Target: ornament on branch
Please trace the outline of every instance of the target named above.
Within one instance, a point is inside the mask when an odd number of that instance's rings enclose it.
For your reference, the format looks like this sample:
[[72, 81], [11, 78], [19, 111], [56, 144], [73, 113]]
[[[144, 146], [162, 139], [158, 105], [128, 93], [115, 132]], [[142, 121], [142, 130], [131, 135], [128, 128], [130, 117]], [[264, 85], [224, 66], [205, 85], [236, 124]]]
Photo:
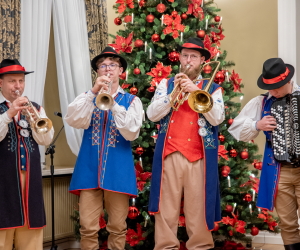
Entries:
[[122, 23], [122, 22], [121, 18], [117, 17], [114, 19], [114, 23], [117, 25], [121, 25]]
[[143, 152], [143, 146], [142, 148], [139, 144], [139, 147], [136, 148], [136, 154], [141, 155]]
[[124, 22], [127, 23], [128, 23], [132, 21], [132, 16], [131, 15], [127, 15], [126, 17], [125, 15]]
[[143, 41], [141, 39], [137, 39], [134, 44], [136, 48], [137, 47], [142, 47], [143, 45]]
[[212, 69], [210, 65], [206, 65], [203, 69], [203, 72], [206, 74], [210, 74], [212, 70]]
[[261, 162], [255, 162], [254, 165], [255, 168], [259, 170], [262, 170], [262, 167], [263, 163]]
[[150, 14], [148, 16], [147, 14], [146, 20], [148, 23], [152, 23], [153, 22], [155, 18], [154, 15]]
[[251, 195], [247, 193], [244, 197], [243, 200], [249, 202], [253, 201], [252, 200], [252, 196]]
[[214, 43], [218, 42], [218, 37], [217, 36], [213, 36], [212, 39], [213, 44]]
[[187, 17], [187, 14], [186, 13], [182, 13], [181, 16], [181, 17], [184, 21]]
[[172, 62], [178, 62], [179, 60], [180, 53], [176, 51], [173, 51], [169, 53], [169, 60]]
[[224, 74], [220, 71], [218, 72], [217, 73], [214, 80], [216, 82], [214, 83], [221, 84], [224, 82], [225, 78]]
[[157, 5], [157, 10], [159, 13], [163, 13], [165, 11], [166, 7], [164, 4], [161, 3]]
[[202, 39], [203, 38], [205, 37], [205, 31], [204, 30], [201, 30], [197, 31], [197, 37]]
[[228, 121], [228, 123], [230, 126], [233, 122], [233, 119], [231, 117]]
[[246, 158], [247, 160], [249, 155], [246, 148], [245, 150], [244, 148], [244, 152], [243, 150], [240, 155], [242, 159], [246, 160]]
[[174, 18], [176, 18], [178, 14], [178, 12], [174, 10], [173, 12], [172, 10], [171, 16]]
[[229, 174], [231, 170], [229, 166], [223, 166], [221, 170], [223, 171], [224, 170], [228, 172]]
[[134, 206], [131, 206], [129, 207], [128, 218], [132, 219], [136, 219], [136, 218], [139, 214], [139, 213], [138, 209]]
[[221, 171], [222, 176], [224, 177], [228, 177], [229, 173], [228, 171], [224, 169], [224, 170]]
[[126, 78], [126, 72], [124, 72], [118, 77], [122, 80], [125, 80]]
[[132, 95], [136, 95], [138, 91], [138, 89], [134, 86], [130, 88], [130, 92]]
[[251, 229], [251, 235], [254, 236], [258, 235], [259, 233], [259, 229], [257, 227], [253, 226]]
[[225, 140], [225, 136], [221, 134], [218, 136], [218, 140], [221, 142], [224, 142]]
[[215, 22], [220, 22], [220, 18], [221, 20], [220, 16], [217, 16], [214, 18]]
[[233, 211], [233, 207], [231, 205], [227, 204], [225, 208], [225, 212], [230, 213], [234, 212]]
[[231, 149], [229, 153], [231, 157], [236, 157], [237, 155], [237, 151], [235, 149]]
[[158, 42], [160, 40], [160, 36], [157, 34], [153, 34], [151, 38], [153, 42]]
[[148, 89], [149, 92], [154, 92], [155, 91], [155, 87], [154, 86], [150, 86]]
[[139, 5], [141, 9], [145, 4], [147, 2], [144, 0], [140, 0]]
[[133, 72], [135, 75], [139, 75], [141, 72], [139, 68], [135, 68]]

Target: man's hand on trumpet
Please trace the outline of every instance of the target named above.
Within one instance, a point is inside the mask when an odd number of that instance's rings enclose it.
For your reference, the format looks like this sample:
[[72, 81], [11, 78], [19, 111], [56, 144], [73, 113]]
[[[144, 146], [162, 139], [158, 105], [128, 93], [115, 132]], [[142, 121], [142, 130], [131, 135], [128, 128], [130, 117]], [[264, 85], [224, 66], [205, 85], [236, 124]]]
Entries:
[[28, 109], [28, 107], [23, 105], [23, 104], [28, 102], [28, 99], [25, 97], [19, 97], [15, 100], [14, 100], [10, 106], [10, 107], [7, 112], [8, 116], [12, 119], [13, 117], [17, 115], [17, 113], [21, 110]]
[[108, 90], [108, 86], [107, 83], [109, 83], [111, 81], [110, 78], [105, 75], [98, 77], [96, 80], [94, 85], [92, 89], [91, 89], [94, 94], [98, 93], [101, 89], [103, 86], [103, 90], [106, 91]]
[[175, 76], [175, 85], [179, 80], [180, 82], [180, 86], [183, 90], [184, 93], [190, 93], [196, 90], [198, 90], [198, 88], [193, 82], [193, 81], [188, 78], [187, 75], [183, 74], [184, 73], [180, 73]]

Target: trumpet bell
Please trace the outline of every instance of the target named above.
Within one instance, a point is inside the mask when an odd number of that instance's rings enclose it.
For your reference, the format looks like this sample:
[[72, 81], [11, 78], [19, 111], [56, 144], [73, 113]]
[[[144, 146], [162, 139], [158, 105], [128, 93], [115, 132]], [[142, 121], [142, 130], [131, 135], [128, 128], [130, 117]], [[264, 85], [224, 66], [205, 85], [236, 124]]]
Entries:
[[102, 93], [100, 94], [96, 97], [96, 98], [95, 102], [97, 107], [102, 110], [110, 110], [108, 109], [112, 108], [113, 104], [114, 104], [114, 100], [111, 95], [110, 95], [106, 93]]
[[44, 118], [40, 118], [30, 127], [33, 127], [36, 133], [41, 134], [45, 134], [50, 131], [53, 125], [52, 126], [52, 121], [50, 119]]
[[188, 98], [188, 103], [191, 109], [196, 112], [199, 113], [204, 113], [208, 112], [212, 109], [213, 105], [213, 100], [211, 96], [208, 92], [201, 90], [197, 90], [191, 93], [190, 94]]

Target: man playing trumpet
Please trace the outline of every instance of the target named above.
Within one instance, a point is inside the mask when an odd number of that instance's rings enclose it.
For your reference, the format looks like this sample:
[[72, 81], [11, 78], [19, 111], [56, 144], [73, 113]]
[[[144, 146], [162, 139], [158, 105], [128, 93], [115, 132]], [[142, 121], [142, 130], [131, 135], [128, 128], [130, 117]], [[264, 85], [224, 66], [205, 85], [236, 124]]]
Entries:
[[[14, 241], [15, 249], [30, 250], [43, 248], [43, 228], [46, 224], [42, 187], [42, 180], [40, 154], [38, 145], [47, 145], [51, 143], [54, 133], [53, 128], [45, 134], [41, 134], [30, 128], [30, 125], [21, 111], [26, 110], [32, 113], [33, 120], [37, 119], [32, 108], [23, 105], [29, 101], [26, 97], [21, 97], [25, 87], [25, 75], [33, 72], [26, 72], [17, 60], [4, 59], [0, 65], [0, 85], [1, 89], [0, 96], [0, 183], [0, 250], [12, 250]], [[47, 118], [44, 109], [36, 103], [32, 103], [35, 109], [37, 109], [41, 118]]]
[[[79, 204], [80, 216], [81, 249], [86, 250], [92, 250], [99, 249], [98, 239], [99, 223], [99, 219], [103, 211], [103, 197], [105, 201], [105, 207], [108, 214], [108, 223], [106, 229], [110, 234], [108, 238], [108, 249], [115, 250], [123, 250], [125, 247], [127, 227], [126, 220], [128, 213], [130, 196], [137, 197], [137, 186], [131, 146], [130, 142], [137, 138], [142, 125], [143, 109], [142, 104], [139, 98], [124, 91], [119, 85], [119, 76], [126, 70], [127, 64], [126, 60], [110, 47], [106, 47], [101, 54], [95, 57], [91, 63], [94, 70], [98, 73], [98, 77], [92, 89], [87, 92], [80, 95], [69, 105], [65, 120], [71, 127], [84, 129], [83, 141], [80, 150], [75, 167], [70, 186], [70, 192], [80, 196]], [[102, 88], [106, 91], [110, 89], [110, 94], [114, 101], [113, 106], [107, 111], [99, 109], [96, 105], [97, 94]], [[108, 88], [107, 83], [112, 85]]]
[[[184, 210], [187, 232], [189, 237], [186, 246], [189, 250], [204, 249], [210, 249], [214, 247], [212, 236], [210, 232], [214, 227], [214, 222], [221, 220], [218, 172], [218, 126], [224, 119], [224, 105], [222, 95], [222, 88], [214, 82], [209, 91], [213, 99], [213, 108], [207, 113], [199, 114], [192, 110], [186, 100], [175, 112], [174, 108], [174, 99], [170, 101], [170, 94], [178, 82], [183, 90], [184, 96], [205, 87], [208, 81], [202, 81], [201, 76], [197, 79], [202, 64], [211, 57], [210, 52], [205, 49], [202, 40], [198, 38], [191, 38], [181, 46], [177, 45], [180, 52], [181, 73], [177, 74], [174, 78], [162, 80], [159, 84], [152, 101], [147, 111], [148, 118], [154, 122], [160, 121], [160, 125], [153, 162], [149, 210], [155, 213], [155, 250], [174, 249], [178, 250], [180, 246], [177, 236], [177, 232], [180, 210], [181, 198], [184, 193]], [[193, 80], [196, 80], [194, 85]]]

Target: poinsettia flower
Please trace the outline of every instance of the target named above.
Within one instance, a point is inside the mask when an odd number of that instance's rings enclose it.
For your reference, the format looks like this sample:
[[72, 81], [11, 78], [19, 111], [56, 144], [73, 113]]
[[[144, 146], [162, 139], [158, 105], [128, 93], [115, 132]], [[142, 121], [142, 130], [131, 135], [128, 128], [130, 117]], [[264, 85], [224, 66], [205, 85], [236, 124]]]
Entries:
[[[221, 25], [218, 27], [219, 31], [218, 33], [215, 32], [211, 32], [211, 37], [216, 36], [218, 37], [218, 40], [222, 40], [226, 37], [221, 33], [223, 32], [221, 26]], [[214, 27], [214, 25], [212, 25], [210, 26]], [[219, 43], [218, 46], [220, 46]]]
[[205, 19], [204, 18], [203, 8], [202, 10], [201, 6], [202, 0], [189, 0], [191, 1], [187, 1], [190, 3], [188, 9], [187, 14], [193, 14], [195, 17], [200, 19], [201, 20]]
[[233, 236], [233, 231], [231, 229], [229, 232], [230, 237], [231, 236]]
[[152, 68], [151, 71], [146, 74], [149, 75], [153, 77], [151, 84], [152, 86], [156, 86], [156, 84], [160, 83], [160, 81], [168, 77], [170, 74], [172, 70], [171, 66], [166, 66], [165, 68], [161, 62], [158, 62], [156, 66], [156, 68]]
[[175, 1], [173, 0], [167, 0], [172, 3]]
[[106, 226], [106, 222], [104, 218], [104, 214], [102, 213], [99, 219], [99, 223], [100, 229], [107, 227]]
[[186, 226], [185, 221], [185, 217], [184, 216], [180, 216], [179, 219], [179, 227], [185, 227]]
[[228, 215], [227, 217], [223, 217], [221, 221], [222, 223], [228, 225], [230, 222], [231, 219]]
[[137, 232], [136, 232], [132, 229], [129, 228], [127, 231], [126, 238], [127, 243], [131, 245], [129, 246], [134, 246], [138, 244], [141, 240], [145, 240], [145, 237], [142, 236], [141, 226], [138, 222], [137, 224]]
[[143, 188], [145, 184], [147, 179], [149, 178], [150, 180], [151, 176], [151, 173], [149, 172], [144, 172], [142, 168], [139, 163], [138, 161], [135, 167], [135, 169], [137, 184], [137, 188], [141, 191], [143, 191]]
[[174, 20], [171, 16], [167, 15], [164, 15], [164, 19], [163, 21], [166, 26], [167, 24], [167, 26], [163, 31], [165, 35], [173, 32], [173, 38], [176, 39], [179, 35], [178, 29], [179, 30], [182, 32], [184, 32], [185, 26], [181, 24], [181, 19], [180, 15], [177, 15]]
[[209, 62], [210, 60], [210, 59], [214, 58], [219, 52], [219, 56], [221, 53], [221, 51], [216, 48], [218, 47], [212, 47], [211, 45], [212, 43], [208, 35], [206, 35], [204, 39], [204, 46], [211, 54], [211, 58], [208, 60], [205, 62]]
[[239, 78], [239, 74], [236, 74], [234, 71], [234, 69], [231, 75], [230, 80], [233, 81], [234, 88], [234, 92], [238, 91], [241, 92], [240, 85], [242, 79]]
[[229, 152], [225, 149], [225, 146], [223, 145], [219, 145], [218, 152], [218, 161], [220, 156], [225, 159], [228, 160], [229, 160], [227, 155], [225, 155]]
[[274, 231], [274, 227], [278, 226], [277, 225], [277, 224], [273, 217], [264, 209], [263, 209], [261, 214], [258, 215], [258, 218], [265, 220], [263, 221], [267, 223], [270, 229], [270, 230]]
[[131, 84], [127, 84], [123, 83], [121, 87], [123, 89], [125, 89], [129, 87], [130, 85]]
[[240, 186], [240, 187], [251, 186], [252, 186], [253, 190], [257, 193], [258, 193], [259, 185], [259, 179], [255, 177], [250, 176], [250, 180], [249, 180], [245, 183]]
[[126, 7], [126, 4], [129, 8], [133, 9], [134, 7], [133, 0], [117, 0], [116, 3], [116, 4], [120, 3], [119, 8], [118, 6], [118, 10], [119, 14], [121, 14], [125, 11]]
[[116, 37], [115, 44], [109, 44], [109, 46], [113, 47], [118, 52], [116, 53], [120, 53], [120, 51], [127, 53], [131, 53], [133, 48], [132, 49], [132, 45], [131, 47], [133, 36], [133, 32], [131, 32], [129, 36], [126, 38], [123, 37], [118, 35]]
[[[245, 227], [246, 223], [244, 221], [240, 220], [238, 220], [238, 211], [236, 216], [232, 211], [232, 214], [233, 218], [231, 218], [227, 216], [222, 218], [222, 223], [226, 225], [231, 225], [234, 231], [238, 232], [242, 234], [246, 233], [245, 232]], [[233, 235], [233, 231], [231, 235], [230, 233], [231, 237]]]

